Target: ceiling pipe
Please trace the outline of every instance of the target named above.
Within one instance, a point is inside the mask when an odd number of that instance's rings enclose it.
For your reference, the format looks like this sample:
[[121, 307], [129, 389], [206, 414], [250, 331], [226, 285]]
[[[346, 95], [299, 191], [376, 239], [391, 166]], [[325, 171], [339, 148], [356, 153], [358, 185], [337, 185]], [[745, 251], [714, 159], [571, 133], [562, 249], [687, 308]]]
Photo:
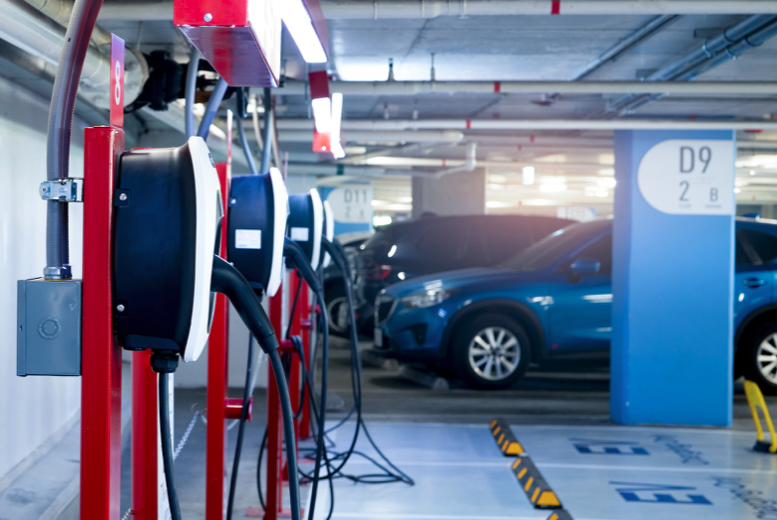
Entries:
[[[454, 119], [404, 120], [384, 120], [343, 120], [342, 125], [343, 132], [356, 131], [383, 131], [454, 130], [462, 131], [471, 130], [605, 130], [652, 129], [699, 129], [722, 130], [777, 130], [777, 121], [757, 120], [744, 121], [740, 120], [671, 120], [649, 119], [589, 120], [580, 120], [528, 119], [523, 120], [487, 119], [476, 120]], [[281, 130], [313, 130], [312, 120], [296, 119], [279, 119], [276, 126]]]
[[[376, 132], [351, 132], [342, 135], [348, 143], [382, 143], [386, 142], [429, 143], [455, 143], [464, 140], [464, 133], [455, 131], [422, 131], [409, 133], [405, 132], [378, 131]], [[313, 135], [312, 131], [302, 130], [279, 130], [278, 137], [280, 142], [290, 142], [311, 143], [313, 139]], [[252, 134], [252, 130], [246, 130]], [[284, 120], [278, 120], [279, 123]]]
[[[777, 16], [772, 22], [761, 29], [750, 34], [738, 41], [726, 47], [716, 55], [704, 62], [685, 72], [673, 81], [689, 82], [701, 74], [716, 67], [729, 60], [736, 59], [742, 54], [748, 50], [760, 45], [777, 34]], [[622, 111], [633, 111], [645, 105], [650, 102], [662, 98], [663, 94], [653, 94], [636, 100], [623, 107]]]
[[[552, 92], [567, 94], [631, 94], [636, 93], [682, 95], [777, 95], [777, 82], [764, 81], [754, 82], [727, 81], [686, 82], [682, 83], [666, 82], [617, 81], [437, 81], [395, 81], [391, 82], [337, 81], [330, 84], [331, 91], [341, 93], [345, 96], [398, 96], [476, 94], [526, 94]], [[304, 81], [286, 80], [284, 87], [274, 91], [274, 95], [293, 95], [306, 96], [310, 93]]]
[[[724, 14], [728, 15], [777, 14], [777, 1], [768, 0], [532, 0], [376, 0], [369, 2], [354, 2], [350, 0], [320, 0], [326, 19], [426, 19], [447, 16], [463, 17], [472, 16], [547, 15], [555, 14], [566, 15], [705, 15]], [[154, 1], [106, 0], [97, 20], [168, 21], [173, 18], [173, 4], [172, 0]]]
[[[452, 174], [470, 172], [474, 171], [478, 164], [476, 151], [477, 147], [477, 143], [469, 143], [466, 154], [466, 158], [463, 165], [456, 167], [447, 168], [437, 172], [434, 177], [438, 179], [444, 176]], [[446, 163], [443, 160], [443, 165]]]
[[665, 27], [669, 23], [677, 19], [678, 15], [661, 15], [653, 19], [617, 43], [591, 62], [579, 73], [573, 79], [573, 81], [580, 81], [607, 63], [615, 59], [636, 45]]
[[[661, 83], [683, 81], [690, 79], [695, 76], [688, 75], [723, 52], [732, 43], [748, 39], [754, 33], [770, 26], [775, 23], [777, 17], [764, 15], [753, 15], [732, 26], [726, 28], [720, 35], [708, 40], [689, 53], [660, 68], [645, 79], [645, 83], [654, 82]], [[639, 96], [633, 93], [611, 101], [606, 111], [610, 116], [630, 111], [646, 104], [656, 98], [648, 96]]]
[[[22, 50], [54, 67], [58, 63], [65, 36], [65, 28], [36, 9], [24, 0], [0, 0], [0, 37]], [[83, 68], [79, 90], [94, 105], [104, 108], [109, 107], [110, 75], [110, 58], [107, 52], [98, 46], [92, 45], [88, 49]], [[132, 103], [140, 93], [144, 84], [143, 69], [134, 53], [127, 53], [125, 65], [125, 105]]]
[[[68, 25], [74, 2], [69, 0], [25, 0], [33, 7], [58, 23], [64, 27]], [[111, 40], [110, 32], [107, 31], [98, 26], [95, 26], [91, 37], [92, 41], [98, 45], [110, 44]]]
[[464, 17], [469, 16], [540, 15], [560, 14], [565, 15], [613, 15], [710, 14], [734, 14], [777, 13], [777, 3], [767, 0], [620, 0], [564, 0], [560, 1], [544, 0], [430, 0], [375, 0], [371, 2], [356, 2], [344, 0], [322, 0], [321, 5], [327, 19], [381, 19], [434, 18], [444, 16]]

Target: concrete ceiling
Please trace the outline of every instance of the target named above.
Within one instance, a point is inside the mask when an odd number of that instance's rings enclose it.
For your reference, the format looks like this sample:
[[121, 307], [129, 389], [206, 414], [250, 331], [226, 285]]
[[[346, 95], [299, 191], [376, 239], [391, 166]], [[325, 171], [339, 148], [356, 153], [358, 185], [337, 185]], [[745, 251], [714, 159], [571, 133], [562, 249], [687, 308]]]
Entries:
[[[429, 81], [433, 52], [436, 81], [566, 81], [574, 79], [593, 60], [654, 18], [650, 16], [474, 16], [463, 18], [445, 16], [431, 19], [338, 19], [329, 21], [331, 59], [327, 68], [333, 77], [332, 90], [337, 91], [337, 81], [385, 81], [390, 58], [393, 62], [396, 81]], [[497, 182], [489, 182], [488, 198], [492, 211], [537, 211], [524, 201], [553, 200], [567, 204], [611, 205], [611, 183], [600, 179], [611, 176], [611, 131], [551, 130], [545, 131], [465, 131], [462, 141], [401, 148], [401, 139], [377, 140], [361, 134], [348, 139], [348, 150], [352, 156], [381, 150], [384, 157], [464, 159], [468, 141], [478, 141], [478, 161], [503, 162], [505, 167], [488, 167]], [[345, 95], [344, 119], [560, 119], [588, 119], [601, 114], [615, 95], [592, 94], [560, 95], [550, 104], [539, 103], [551, 94], [477, 94], [397, 96]], [[727, 27], [747, 17], [725, 15], [681, 15], [586, 78], [590, 81], [636, 81], [639, 73], [657, 69], [703, 44], [704, 38], [718, 35]], [[730, 95], [723, 90], [714, 94], [665, 96], [625, 116], [680, 119], [731, 118], [760, 120], [777, 112], [777, 95]], [[777, 162], [769, 159], [777, 150], [777, 131], [754, 134], [739, 132], [739, 139], [775, 140], [775, 150], [759, 150], [756, 160], [746, 158], [756, 152], [741, 150], [738, 201], [777, 202]], [[777, 81], [777, 38], [772, 39], [699, 76], [696, 81]], [[101, 22], [105, 29], [115, 32], [132, 44], [139, 39], [143, 52], [164, 48], [181, 61], [189, 59], [183, 36], [167, 21], [128, 22]], [[435, 169], [422, 166], [391, 167], [392, 175], [374, 179], [378, 212], [393, 213], [409, 202], [410, 178], [396, 173], [421, 174]], [[288, 95], [280, 88], [275, 95], [279, 118], [310, 119], [309, 100], [303, 95]], [[308, 70], [291, 40], [285, 33], [283, 51], [286, 77], [303, 81]], [[292, 162], [319, 161], [307, 142], [282, 141], [281, 146]], [[519, 166], [530, 163], [537, 168], [538, 185], [530, 187], [520, 185]], [[538, 191], [544, 177], [567, 180], [565, 192], [550, 193]], [[546, 138], [543, 145], [514, 144], [532, 135]], [[385, 159], [364, 160], [364, 165], [387, 167]], [[575, 138], [584, 143], [593, 138], [603, 144], [574, 146]], [[758, 171], [750, 176], [751, 166]]]

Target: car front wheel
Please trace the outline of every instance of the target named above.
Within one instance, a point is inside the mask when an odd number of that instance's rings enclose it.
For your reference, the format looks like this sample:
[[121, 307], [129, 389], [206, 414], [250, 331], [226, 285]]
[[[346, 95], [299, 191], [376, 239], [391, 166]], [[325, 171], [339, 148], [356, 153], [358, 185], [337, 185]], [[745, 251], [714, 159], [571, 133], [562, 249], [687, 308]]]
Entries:
[[528, 337], [521, 326], [513, 320], [503, 315], [493, 314], [480, 316], [464, 326], [457, 332], [453, 352], [453, 363], [459, 376], [472, 387], [484, 389], [503, 389], [508, 388], [524, 375], [528, 367], [530, 354]]
[[325, 297], [330, 332], [334, 335], [343, 337], [347, 337], [349, 333], [348, 307], [345, 286], [338, 285], [326, 290]]
[[741, 371], [745, 378], [756, 383], [765, 395], [777, 395], [777, 323], [766, 322], [756, 328], [745, 338], [743, 343], [740, 347], [739, 360]]

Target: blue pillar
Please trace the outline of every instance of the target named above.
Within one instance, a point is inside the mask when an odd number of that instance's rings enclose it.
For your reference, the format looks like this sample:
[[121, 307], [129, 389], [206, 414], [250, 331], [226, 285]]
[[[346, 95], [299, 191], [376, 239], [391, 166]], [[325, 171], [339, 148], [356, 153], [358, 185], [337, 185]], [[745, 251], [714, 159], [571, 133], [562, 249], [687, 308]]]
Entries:
[[734, 193], [735, 137], [733, 131], [616, 131], [615, 136], [615, 164], [617, 185], [615, 195], [613, 249], [613, 308], [611, 374], [611, 418], [623, 424], [653, 424], [729, 426], [732, 421], [733, 359]]

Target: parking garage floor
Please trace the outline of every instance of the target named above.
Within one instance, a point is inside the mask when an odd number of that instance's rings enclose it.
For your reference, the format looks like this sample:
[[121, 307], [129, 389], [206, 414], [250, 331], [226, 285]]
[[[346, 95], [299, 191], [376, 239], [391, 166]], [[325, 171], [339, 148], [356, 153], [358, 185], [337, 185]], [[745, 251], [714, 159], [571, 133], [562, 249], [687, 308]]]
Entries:
[[[377, 444], [394, 463], [416, 481], [414, 487], [401, 483], [373, 485], [336, 480], [334, 519], [421, 520], [546, 520], [554, 511], [533, 508], [511, 468], [514, 459], [501, 455], [489, 431], [489, 423], [496, 417], [504, 418], [568, 513], [577, 520], [681, 519], [685, 518], [736, 519], [777, 518], [777, 457], [753, 452], [754, 427], [741, 387], [735, 397], [733, 429], [622, 427], [609, 422], [608, 368], [578, 365], [531, 371], [526, 379], [507, 391], [487, 392], [464, 389], [433, 391], [399, 377], [395, 371], [364, 367], [364, 417]], [[199, 421], [175, 465], [184, 518], [204, 519], [205, 426]], [[264, 424], [264, 391], [255, 392], [254, 421], [248, 425], [236, 502], [237, 518], [242, 518], [247, 509], [259, 505], [256, 487], [256, 466]], [[348, 351], [333, 341], [329, 391], [343, 399], [343, 411], [351, 406]], [[204, 408], [205, 390], [177, 390], [175, 439], [188, 427], [194, 409]], [[354, 426], [350, 422], [331, 435], [336, 451], [349, 443]], [[328, 490], [322, 486], [314, 518], [324, 520], [329, 512]], [[124, 452], [123, 510], [129, 509], [129, 449]], [[347, 465], [350, 473], [365, 473], [373, 471], [366, 459], [355, 458]], [[362, 437], [357, 447], [366, 454], [375, 455]], [[230, 431], [229, 465], [237, 431]], [[336, 421], [345, 414], [331, 410], [329, 420]], [[766, 401], [777, 412], [777, 398]]]

